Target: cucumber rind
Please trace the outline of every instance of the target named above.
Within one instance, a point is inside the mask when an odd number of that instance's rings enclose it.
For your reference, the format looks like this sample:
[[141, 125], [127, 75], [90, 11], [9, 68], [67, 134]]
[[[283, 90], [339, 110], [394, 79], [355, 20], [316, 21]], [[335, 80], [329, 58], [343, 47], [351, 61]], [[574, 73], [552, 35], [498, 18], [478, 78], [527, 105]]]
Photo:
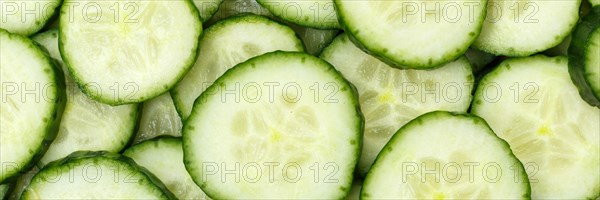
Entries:
[[[126, 97], [116, 94], [104, 94], [108, 87], [104, 88], [101, 84], [100, 92], [95, 91], [91, 88], [87, 87], [88, 83], [82, 75], [78, 71], [77, 67], [75, 67], [69, 53], [65, 48], [65, 41], [68, 38], [65, 34], [66, 24], [73, 24], [68, 22], [70, 16], [69, 11], [70, 10], [69, 6], [64, 4], [60, 9], [60, 16], [59, 21], [65, 20], [59, 28], [59, 48], [62, 59], [70, 74], [73, 79], [78, 85], [82, 92], [91, 98], [102, 103], [114, 106], [133, 103], [139, 103], [156, 97], [168, 91], [176, 85], [192, 67], [196, 61], [198, 53], [200, 49], [198, 41], [202, 37], [203, 33], [202, 24], [199, 12], [192, 0], [185, 0], [184, 2], [189, 9], [192, 18], [196, 19], [197, 23], [195, 31], [197, 34], [196, 41], [193, 46], [189, 55], [183, 62], [183, 66], [169, 66], [180, 70], [176, 74], [175, 78], [162, 85], [157, 85], [144, 89], [138, 88], [132, 96]], [[63, 0], [66, 2], [75, 0]], [[137, 95], [140, 93], [145, 93], [142, 95]], [[122, 84], [127, 84], [132, 82], [124, 83]]]
[[[59, 127], [55, 140], [49, 145], [48, 149], [39, 161], [37, 166], [41, 167], [51, 161], [64, 157], [77, 150], [103, 150], [117, 153], [127, 146], [134, 133], [136, 121], [138, 121], [139, 114], [138, 104], [130, 104], [112, 107], [108, 105], [99, 103], [89, 98], [80, 91], [74, 84], [67, 71], [64, 75], [68, 87], [65, 94], [68, 96]], [[34, 35], [33, 40], [37, 42], [49, 52], [50, 58], [57, 62], [62, 69], [65, 69], [58, 48], [58, 30], [54, 29]], [[81, 111], [88, 111], [93, 113], [84, 118], [80, 118]], [[88, 140], [92, 142], [82, 144], [78, 143], [79, 140]], [[110, 124], [113, 126], [98, 126], [102, 124]], [[111, 130], [111, 127], [118, 127], [119, 129]], [[99, 124], [93, 125], [85, 126], [88, 124]], [[65, 136], [65, 132], [70, 133]], [[80, 123], [85, 125], [78, 126]]]
[[[303, 26], [312, 28], [321, 29], [338, 29], [341, 27], [337, 21], [330, 22], [320, 21], [320, 15], [324, 15], [322, 13], [318, 13], [319, 16], [315, 18], [314, 14], [311, 18], [310, 14], [306, 15], [301, 13], [307, 12], [307, 10], [303, 10], [302, 6], [299, 7], [300, 16], [293, 18], [288, 17], [285, 13], [289, 10], [282, 10], [286, 8], [284, 7], [280, 9], [275, 8], [275, 6], [269, 6], [270, 3], [275, 2], [278, 4], [281, 3], [297, 3], [294, 1], [268, 0], [256, 0], [260, 5], [270, 11], [270, 13], [279, 18], [292, 23]], [[309, 1], [316, 3], [319, 8], [317, 12], [321, 11], [322, 5], [319, 3], [331, 3], [330, 9], [332, 9], [334, 17], [337, 19], [336, 12], [332, 1], [314, 0], [316, 1]], [[301, 0], [302, 3], [306, 3], [305, 1]], [[311, 7], [309, 10], [313, 10]], [[328, 12], [324, 14], [329, 14]]]
[[585, 60], [586, 62], [586, 50], [589, 45], [591, 45], [589, 40], [594, 30], [600, 29], [600, 22], [597, 20], [600, 19], [600, 6], [596, 6], [590, 10], [590, 12], [580, 23], [574, 30], [573, 35], [568, 51], [569, 73], [573, 82], [577, 87], [582, 98], [590, 105], [600, 107], [600, 88], [592, 88], [589, 78], [591, 78], [586, 71]]
[[[358, 94], [356, 88], [337, 71], [331, 64], [309, 55], [301, 52], [288, 52], [278, 51], [271, 52], [255, 57], [249, 59], [236, 65], [228, 70], [221, 76], [204, 92], [194, 101], [194, 108], [188, 120], [184, 123], [182, 141], [184, 152], [184, 160], [185, 166], [194, 181], [209, 197], [214, 199], [233, 198], [227, 194], [224, 194], [211, 188], [207, 188], [208, 184], [204, 182], [200, 176], [195, 176], [202, 170], [198, 167], [192, 165], [195, 159], [192, 154], [194, 153], [193, 149], [194, 145], [191, 136], [196, 128], [191, 124], [195, 119], [197, 114], [202, 108], [211, 94], [209, 94], [212, 89], [218, 87], [230, 78], [230, 76], [234, 76], [239, 73], [250, 70], [249, 68], [254, 68], [256, 62], [276, 56], [300, 57], [303, 59], [315, 59], [326, 67], [325, 72], [326, 73], [335, 75], [336, 80], [348, 88], [352, 106], [358, 121], [355, 125], [355, 130], [357, 130], [355, 137], [354, 160], [350, 163], [354, 163], [349, 171], [352, 172], [354, 171], [359, 160], [362, 146], [362, 133], [365, 121], [358, 102]], [[344, 192], [337, 198], [340, 199], [348, 195], [351, 191], [351, 187], [354, 173], [349, 173], [348, 181], [344, 186], [339, 188]]]
[[[4, 4], [8, 7], [8, 3], [15, 3], [18, 17], [15, 19], [19, 21], [15, 22], [22, 25], [26, 23], [29, 23], [27, 27], [6, 27], [5, 24], [16, 23], [9, 18], [9, 14], [5, 13], [2, 14], [2, 20], [0, 20], [0, 29], [4, 29], [12, 33], [21, 35], [26, 36], [30, 36], [41, 30], [48, 25], [57, 14], [61, 6], [63, 0], [38, 0], [29, 2], [25, 1], [8, 2], [3, 2], [2, 8], [4, 12], [8, 11]], [[32, 23], [27, 19], [32, 17], [30, 14], [28, 18], [29, 13], [24, 14], [25, 16], [20, 12], [27, 12], [31, 9], [31, 5], [27, 6], [24, 2], [36, 4], [36, 12], [34, 17], [36, 21]], [[38, 16], [41, 16], [39, 20], [37, 21]], [[7, 22], [5, 23], [5, 19]]]
[[32, 199], [28, 196], [31, 189], [29, 188], [37, 181], [42, 182], [46, 182], [44, 177], [38, 177], [43, 175], [44, 171], [52, 170], [63, 167], [65, 165], [70, 164], [74, 164], [79, 161], [85, 160], [96, 159], [104, 159], [126, 165], [138, 171], [140, 176], [141, 175], [145, 177], [141, 177], [147, 179], [151, 184], [162, 192], [163, 198], [170, 199], [176, 199], [175, 197], [166, 187], [159, 179], [146, 169], [138, 165], [129, 157], [118, 154], [112, 153], [105, 151], [77, 151], [62, 159], [54, 161], [48, 164], [37, 173], [32, 179], [31, 183], [25, 190], [20, 199]]
[[59, 128], [62, 116], [66, 103], [66, 97], [64, 77], [60, 68], [58, 67], [56, 62], [50, 58], [47, 51], [41, 46], [35, 42], [23, 36], [17, 35], [0, 28], [0, 35], [4, 35], [6, 34], [9, 39], [14, 39], [19, 40], [24, 44], [34, 48], [35, 53], [40, 59], [44, 59], [51, 70], [51, 75], [50, 80], [54, 85], [52, 92], [46, 94], [54, 94], [55, 102], [52, 103], [51, 113], [47, 114], [48, 119], [45, 123], [44, 137], [33, 155], [24, 163], [19, 163], [16, 171], [3, 172], [0, 178], [0, 183], [5, 183], [17, 178], [18, 174], [26, 173], [44, 154], [56, 136]]
[[[218, 9], [223, 2], [225, 0], [191, 0], [197, 9], [199, 13], [200, 18], [202, 22], [203, 23], [207, 22], [218, 10]], [[204, 6], [205, 3], [212, 4], [214, 4], [205, 8]]]
[[[143, 157], [143, 151], [148, 148], [153, 148], [154, 151], [159, 151], [158, 148], [172, 148], [175, 146], [182, 147], [181, 137], [176, 137], [168, 135], [162, 135], [157, 137], [146, 140], [129, 148], [123, 152], [123, 155], [132, 158], [135, 162], [136, 158], [134, 158], [140, 154], [137, 153], [142, 153]], [[167, 189], [173, 193], [176, 197], [180, 197], [177, 195], [187, 195], [180, 198], [181, 199], [186, 199], [192, 197], [191, 194], [183, 193], [182, 193], [177, 190], [180, 185], [184, 185], [181, 187], [185, 187], [186, 180], [179, 180], [178, 185], [174, 186], [176, 188], [169, 188], [168, 182], [160, 178], [161, 174], [157, 173], [154, 173], [155, 176], [160, 179], [165, 184]], [[174, 157], [175, 158], [164, 158], [174, 162], [181, 162], [181, 165], [183, 165], [183, 157], [178, 158]], [[206, 196], [200, 188], [192, 181], [192, 186], [195, 186], [201, 193], [200, 195]], [[152, 173], [153, 171], [148, 167], [144, 167]], [[172, 165], [171, 165], [168, 167], [177, 167]], [[183, 150], [181, 149], [181, 154], [183, 154]], [[185, 170], [187, 176], [191, 179], [187, 173]], [[195, 196], [194, 199], [198, 198], [198, 196]], [[139, 165], [144, 166], [140, 163]], [[166, 166], [164, 165], [158, 165], [161, 166]], [[205, 199], [204, 197], [200, 199]], [[193, 194], [197, 193], [192, 193]]]
[[[190, 102], [187, 96], [193, 95], [189, 93], [196, 93], [196, 91], [185, 91], [192, 87], [204, 89], [207, 80], [194, 80], [200, 76], [198, 71], [210, 66], [200, 64], [200, 59], [209, 60], [214, 60], [214, 57], [205, 57], [205, 55], [202, 48], [207, 48], [209, 45], [213, 47], [212, 41], [216, 38], [222, 37], [223, 31], [227, 31], [231, 27], [236, 28], [237, 23], [251, 23], [255, 26], [277, 26], [277, 31], [282, 32], [281, 37], [284, 33], [289, 35], [287, 42], [294, 42], [293, 46], [286, 46], [286, 49], [271, 47], [268, 49], [260, 49], [260, 51], [264, 53], [272, 51], [275, 49], [293, 51], [304, 51], [305, 48], [302, 42], [291, 28], [281, 23], [271, 20], [268, 18], [263, 16], [243, 13], [238, 15], [231, 16], [218, 21], [214, 24], [205, 30], [199, 42], [200, 46], [198, 49], [200, 51], [197, 56], [198, 61], [195, 61], [187, 74], [183, 76], [181, 80], [170, 90], [170, 94], [175, 105], [175, 107], [183, 122], [187, 119], [191, 113], [193, 102], [203, 91], [198, 92]], [[258, 55], [247, 57], [247, 60]], [[217, 71], [221, 69], [213, 69], [213, 71]], [[271, 27], [273, 32], [275, 28]], [[206, 51], [211, 51], [211, 49], [207, 49]], [[233, 62], [233, 59], [229, 60]]]
[[[435, 111], [426, 113], [412, 120], [398, 130], [385, 146], [383, 150], [378, 155], [373, 165], [364, 180], [360, 193], [360, 199], [371, 199], [365, 186], [369, 185], [369, 182], [374, 181], [369, 175], [373, 173], [379, 167], [377, 162], [381, 160], [396, 148], [393, 146], [397, 140], [401, 140], [407, 130], [410, 130], [414, 126], [422, 126], [427, 120], [431, 120], [441, 116], [442, 117], [453, 117], [466, 118], [474, 121], [475, 124], [480, 124], [487, 128], [486, 133], [497, 139], [498, 142], [505, 146], [509, 157], [514, 158], [515, 164], [519, 165], [521, 172], [526, 173], [522, 163], [514, 154], [510, 148], [510, 145], [504, 140], [496, 135], [485, 120], [475, 115], [467, 113], [463, 113], [443, 111]], [[524, 199], [531, 199], [531, 187], [527, 175], [520, 175], [521, 179], [519, 181], [524, 184], [526, 189], [525, 192], [521, 197]]]
[[[529, 62], [531, 61], [546, 62], [542, 64], [559, 64], [564, 63], [565, 71], [567, 74], [567, 57], [563, 56], [552, 57], [548, 57], [544, 55], [536, 55], [523, 58], [512, 58], [505, 60], [496, 67], [490, 72], [485, 75], [481, 80], [478, 87], [475, 92], [475, 97], [472, 103], [470, 112], [485, 119], [489, 117], [483, 115], [490, 115], [484, 112], [489, 113], [489, 109], [486, 111], [482, 111], [484, 103], [487, 102], [494, 105], [494, 101], [498, 102], [502, 102], [503, 98], [507, 98], [507, 103], [513, 103], [512, 92], [508, 92], [501, 95], [499, 100], [485, 100], [485, 91], [486, 85], [495, 85], [501, 89], [509, 89], [510, 85], [504, 85], [501, 81], [496, 78], [503, 74], [503, 78], [511, 79], [511, 76], [505, 75], [512, 71], [530, 66], [533, 67], [541, 68], [545, 67], [555, 76], [559, 76], [562, 74], [556, 74], [557, 70], [555, 66], [537, 66]], [[550, 177], [555, 177], [559, 175], [555, 173], [551, 174], [551, 170], [542, 170], [540, 169], [533, 172], [537, 173], [529, 176], [536, 176], [537, 181], [530, 184], [532, 193], [531, 194], [533, 199], [546, 198], [560, 198], [558, 197], [548, 196], [547, 192], [554, 192], [557, 194], [563, 194], [562, 198], [576, 198], [574, 197], [563, 196], [574, 193], [574, 191], [565, 191], [565, 189], [560, 187], [548, 188], [543, 188], [544, 186], [561, 184], [565, 185], [561, 182], [573, 182], [573, 180], [553, 180], [554, 182], [543, 184], [542, 188], [547, 190], [544, 192], [535, 192], [534, 189], [537, 184], [541, 184], [541, 182], [548, 182], [550, 181], [541, 180], [539, 175]], [[523, 108], [536, 108], [537, 104], [542, 104], [550, 102], [546, 104], [557, 104], [553, 101], [548, 101], [550, 98], [542, 99], [546, 97], [538, 94], [534, 98], [534, 102], [528, 102], [528, 100], [518, 99], [518, 101], [515, 100], [514, 105]], [[500, 131], [510, 131], [508, 130], [496, 130], [500, 128], [493, 125], [492, 119], [488, 119], [487, 121], [492, 129], [495, 129], [498, 136], [513, 145], [511, 148], [517, 157], [524, 156], [514, 149], [519, 147], [514, 142], [509, 139], [505, 139], [508, 135]], [[510, 117], [518, 117], [521, 121], [528, 120], [532, 120], [523, 122], [521, 123], [534, 123], [539, 120], [538, 116], [534, 116], [538, 113], [533, 114], [533, 116], [529, 116], [529, 114], [523, 114], [517, 111], [508, 114], [514, 114]], [[596, 184], [596, 188], [590, 187], [593, 191], [588, 191], [589, 193], [587, 197], [579, 197], [577, 198], [594, 199], [595, 194], [600, 194], [600, 188]], [[514, 81], [517, 79], [512, 79], [510, 83], [522, 83], [528, 81], [531, 83], [540, 84], [533, 79], [522, 79], [518, 81]], [[525, 163], [526, 162], [537, 165], [535, 167], [540, 164], [532, 160], [530, 155], [528, 158], [520, 158], [521, 162]], [[557, 113], [550, 113], [545, 116], [554, 116], [562, 118], [566, 120], [565, 114]], [[581, 111], [579, 110], [588, 105], [582, 102], [586, 102], [582, 100], [580, 102], [586, 106], [572, 105], [574, 110]], [[573, 100], [579, 97], [573, 98], [573, 95], [565, 94], [561, 94], [560, 97], [564, 97]], [[564, 80], [547, 81], [558, 78], [552, 77], [545, 80], [547, 84]], [[494, 118], [495, 121], [501, 121], [495, 123], [503, 123], [501, 122], [507, 119], [501, 117], [499, 118]], [[491, 115], [500, 116], [506, 116], [507, 113], [494, 113]], [[570, 87], [562, 83], [560, 86], [554, 85], [549, 85], [552, 86], [558, 87], [564, 91], [567, 90], [559, 87], [565, 86]], [[587, 161], [595, 159], [594, 156], [590, 156], [588, 153]], [[520, 146], [524, 146], [524, 144], [530, 145], [534, 142], [529, 141], [529, 143], [525, 143], [521, 142]], [[598, 111], [593, 107], [585, 108], [586, 109], [592, 109], [589, 111]], [[582, 166], [570, 162], [571, 166]], [[571, 168], [563, 167], [562, 171], [568, 170]], [[506, 105], [500, 109], [510, 109]], [[574, 178], [578, 177], [574, 175], [567, 178]], [[589, 121], [583, 121], [588, 125], [590, 125]], [[591, 152], [594, 150], [587, 150], [586, 148], [585, 152]], [[502, 95], [510, 95], [507, 97], [502, 97]], [[577, 89], [574, 84], [572, 89]], [[547, 154], [542, 153], [537, 153], [547, 156]], [[579, 156], [577, 155], [570, 155], [570, 157]], [[560, 173], [559, 169], [554, 171]], [[499, 125], [507, 126], [504, 123]], [[585, 174], [591, 177], [594, 175]], [[541, 71], [545, 69], [535, 69]], [[579, 148], [585, 148], [583, 145]], [[522, 134], [520, 137], [525, 138]], [[538, 88], [542, 88], [541, 84]], [[583, 183], [583, 181], [579, 181], [579, 183]], [[531, 126], [536, 126], [535, 123]], [[597, 162], [595, 167], [598, 167]], [[524, 94], [527, 94], [524, 92], [520, 92]], [[587, 118], [584, 120], [591, 120]], [[540, 140], [539, 138], [535, 143]], [[570, 79], [568, 85], [570, 85]], [[525, 105], [529, 103], [531, 105]], [[506, 129], [508, 128], [504, 127], [502, 128]], [[513, 132], [515, 130], [509, 130]], [[557, 150], [553, 150], [555, 153]], [[561, 159], [560, 162], [564, 162]]]
[[[524, 26], [516, 27], [518, 26], [511, 27], [511, 25], [522, 24], [530, 24], [530, 25], [543, 23], [536, 15], [550, 14], [543, 11], [553, 10], [542, 6], [534, 1], [524, 3], [517, 1], [513, 4], [509, 6], [499, 7], [494, 8], [499, 9], [493, 19], [489, 20], [486, 19], [484, 24], [481, 28], [481, 34], [471, 46], [477, 49], [497, 56], [522, 57], [530, 56], [543, 51], [547, 50], [560, 44], [564, 39], [568, 37], [572, 30], [576, 26], [579, 16], [579, 6], [582, 0], [575, 0], [577, 5], [577, 9], [573, 8], [572, 14], [577, 16], [570, 16], [568, 24], [563, 31], [558, 32], [544, 32], [543, 35], [557, 34], [550, 38], [543, 38], [538, 35], [538, 38], [528, 38], [529, 40], [538, 41], [545, 39], [546, 43], [540, 44], [536, 46], [516, 46], [523, 43], [516, 42], [515, 37], [506, 37], [502, 38], [504, 34], [516, 32], [514, 30], [519, 30]], [[486, 25], [494, 26], [500, 23], [500, 35], [490, 34], [498, 38], [488, 39]], [[515, 5], [524, 9], [518, 8], [518, 12], [528, 13], [528, 17], [519, 16], [518, 14], [513, 14], [515, 11], [511, 8]], [[552, 19], [555, 24], [549, 22], [545, 22], [545, 26], [558, 26], [556, 20], [560, 20], [564, 21], [567, 19]], [[489, 2], [499, 1], [505, 3], [514, 1], [493, 0], [489, 0]], [[563, 8], [563, 13], [567, 12], [567, 8]], [[546, 1], [539, 1], [543, 3], [553, 3]], [[557, 2], [573, 2], [571, 1], [554, 1]], [[528, 31], [534, 31], [534, 35], [536, 30], [531, 29]], [[527, 37], [520, 34], [518, 37]], [[498, 5], [498, 3], [490, 3], [493, 5]], [[511, 16], [504, 19], [503, 16]], [[505, 21], [507, 20], [515, 20], [513, 21]], [[540, 10], [544, 13], [539, 13]], [[505, 11], [509, 10], [510, 13]]]
[[[346, 14], [343, 10], [342, 2], [345, 0], [333, 0], [336, 7], [339, 22], [341, 27], [355, 45], [365, 52], [377, 58], [383, 62], [393, 67], [401, 69], [424, 69], [424, 70], [437, 68], [458, 58], [464, 54], [479, 35], [485, 19], [486, 13], [486, 9], [481, 9], [481, 14], [473, 23], [477, 24], [475, 28], [469, 33], [470, 39], [463, 45], [454, 49], [445, 51], [445, 53], [442, 58], [433, 60], [432, 58], [423, 59], [423, 58], [416, 59], [412, 58], [407, 59], [405, 58], [396, 58], [400, 55], [394, 55], [393, 53], [389, 53], [388, 49], [384, 47], [374, 47], [380, 45], [376, 44], [370, 44], [373, 42], [367, 42], [373, 38], [361, 38], [357, 36], [359, 30], [348, 25]], [[487, 4], [487, 0], [479, 1], [484, 5], [478, 5], [484, 8]]]

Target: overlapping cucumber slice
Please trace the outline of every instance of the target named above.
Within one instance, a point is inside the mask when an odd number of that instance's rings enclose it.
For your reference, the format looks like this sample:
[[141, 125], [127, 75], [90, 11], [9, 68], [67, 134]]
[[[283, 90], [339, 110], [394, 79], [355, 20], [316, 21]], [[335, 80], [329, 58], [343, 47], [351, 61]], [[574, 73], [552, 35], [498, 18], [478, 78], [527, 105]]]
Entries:
[[524, 163], [531, 183], [533, 199], [592, 199], [597, 197], [600, 191], [600, 109], [588, 105], [579, 95], [576, 87], [571, 80], [569, 76], [566, 57], [547, 57], [539, 55], [525, 58], [512, 58], [504, 61], [496, 69], [485, 76], [481, 81], [477, 89], [472, 109], [473, 113], [485, 119], [499, 136], [508, 142], [515, 155]]

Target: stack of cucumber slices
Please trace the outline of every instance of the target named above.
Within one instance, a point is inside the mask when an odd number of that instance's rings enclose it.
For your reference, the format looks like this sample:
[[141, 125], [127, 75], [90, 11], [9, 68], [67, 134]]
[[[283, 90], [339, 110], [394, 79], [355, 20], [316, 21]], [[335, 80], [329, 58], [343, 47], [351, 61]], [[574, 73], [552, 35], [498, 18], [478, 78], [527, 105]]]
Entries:
[[4, 0], [0, 4], [0, 199], [437, 199], [600, 199], [600, 2], [596, 0], [538, 0], [516, 1], [492, 0], [184, 0], [156, 1], [131, 0]]

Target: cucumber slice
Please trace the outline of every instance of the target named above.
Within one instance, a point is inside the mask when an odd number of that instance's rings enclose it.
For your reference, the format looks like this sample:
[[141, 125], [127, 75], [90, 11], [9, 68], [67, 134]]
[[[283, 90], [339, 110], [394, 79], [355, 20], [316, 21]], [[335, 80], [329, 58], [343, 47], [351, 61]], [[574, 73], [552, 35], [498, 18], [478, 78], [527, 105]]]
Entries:
[[[82, 6], [75, 6], [81, 3], [77, 0], [65, 0], [61, 10], [60, 21], [60, 50], [72, 76], [85, 94], [100, 102], [112, 105], [118, 105], [141, 102], [159, 96], [173, 87], [185, 74], [191, 67], [196, 57], [198, 42], [202, 29], [197, 10], [190, 1], [150, 1], [136, 0], [127, 2], [94, 0], [88, 1]], [[120, 14], [106, 11], [115, 10], [115, 6], [137, 11], [132, 14]], [[92, 9], [87, 5], [94, 5]]]
[[[184, 121], [191, 113], [194, 100], [223, 73], [235, 65], [248, 59], [265, 53], [277, 50], [290, 51], [302, 51], [303, 47], [301, 42], [289, 27], [282, 25], [261, 16], [251, 15], [237, 16], [220, 21], [206, 30], [200, 42], [200, 51], [197, 61], [194, 66], [174, 88], [171, 92], [172, 97], [178, 112]], [[240, 37], [239, 33], [244, 33], [244, 37]]]
[[183, 125], [175, 107], [172, 99], [169, 93], [166, 93], [156, 98], [143, 103], [143, 108], [138, 131], [133, 143], [136, 144], [149, 139], [162, 135], [181, 136], [182, 128]]
[[361, 193], [361, 199], [529, 199], [530, 191], [529, 182], [523, 166], [511, 151], [509, 145], [503, 140], [497, 137], [484, 120], [474, 115], [435, 111], [421, 116], [413, 120], [401, 128], [394, 136], [378, 156], [377, 160], [365, 179]]
[[575, 29], [569, 50], [569, 70], [571, 78], [577, 87], [582, 98], [591, 105], [600, 107], [600, 19], [600, 6], [598, 6], [593, 8], [590, 12]]
[[476, 49], [470, 48], [466, 51], [465, 56], [469, 61], [470, 62], [473, 69], [473, 73], [476, 74], [481, 71], [489, 64], [493, 62], [496, 58], [496, 56]]
[[297, 34], [301, 40], [302, 40], [308, 54], [315, 56], [318, 56], [322, 52], [324, 48], [328, 46], [338, 34], [340, 31], [337, 29], [319, 29], [304, 27], [298, 25], [292, 24], [288, 24]]
[[63, 159], [49, 164], [34, 176], [30, 184], [25, 190], [21, 199], [131, 199], [173, 199], [174, 197], [158, 179], [127, 157], [106, 152], [95, 152], [81, 151], [74, 153]]
[[60, 70], [54, 64], [36, 44], [28, 38], [0, 29], [0, 67], [1, 65], [0, 78], [2, 87], [0, 94], [2, 101], [0, 101], [0, 163], [2, 167], [0, 171], [0, 183], [4, 183], [9, 178], [25, 171], [43, 155], [49, 145], [55, 137], [65, 103], [64, 84]]
[[359, 200], [360, 198], [360, 192], [362, 188], [363, 180], [357, 179], [356, 178], [353, 182], [349, 195], [344, 198], [346, 200]]
[[338, 22], [334, 4], [332, 0], [305, 0], [293, 1], [271, 0], [257, 0], [262, 6], [270, 11], [274, 15], [289, 22], [303, 26], [322, 29], [337, 29], [341, 27]]
[[[68, 73], [66, 74], [67, 98], [66, 104], [56, 139], [54, 140], [45, 154], [39, 161], [40, 167], [50, 162], [64, 157], [75, 151], [82, 150], [89, 150], [96, 151], [103, 150], [116, 153], [122, 150], [128, 143], [131, 139], [133, 135], [138, 116], [138, 104], [131, 104], [119, 106], [111, 106], [94, 101], [81, 92]], [[32, 38], [43, 46], [58, 63], [63, 63], [58, 47], [58, 30], [50, 30], [50, 31], [38, 34]]]
[[339, 19], [346, 32], [355, 44], [381, 60], [394, 67], [401, 68], [430, 69], [457, 59], [464, 53], [479, 34], [485, 15], [486, 0], [447, 0], [425, 1], [420, 0], [402, 1], [353, 1], [335, 0]]
[[35, 174], [37, 174], [40, 170], [37, 166], [33, 166], [29, 171], [25, 173], [20, 175], [14, 183], [14, 188], [11, 192], [7, 199], [12, 200], [22, 199], [21, 198], [22, 194], [27, 186], [29, 185], [31, 181]]
[[183, 136], [184, 161], [186, 168], [194, 180], [211, 198], [222, 199], [341, 199], [348, 193], [352, 184], [353, 172], [359, 157], [363, 122], [354, 88], [328, 63], [304, 53], [276, 51], [253, 58], [229, 70], [222, 76], [196, 100], [193, 112], [184, 125]]
[[269, 17], [273, 17], [271, 13], [267, 9], [263, 7], [255, 0], [223, 0], [217, 11], [213, 16], [205, 25], [211, 26], [214, 23], [223, 19], [242, 14], [252, 14], [264, 16]]
[[192, 1], [197, 9], [198, 9], [200, 18], [202, 22], [205, 22], [209, 20], [217, 11], [219, 7], [223, 0], [192, 0]]
[[600, 191], [600, 109], [590, 106], [577, 95], [577, 89], [568, 76], [567, 57], [546, 57], [541, 55], [532, 57], [506, 59], [498, 67], [483, 78], [477, 88], [474, 102], [472, 106], [472, 112], [486, 120], [497, 134], [509, 143], [515, 155], [525, 164], [531, 183], [533, 199], [591, 199], [597, 197]]
[[0, 6], [2, 11], [0, 19], [0, 28], [8, 31], [12, 33], [27, 36], [31, 35], [41, 30], [57, 11], [61, 4], [61, 0], [3, 0]]
[[577, 23], [579, 16], [579, 9], [581, 0], [558, 1], [532, 0], [522, 1], [489, 0], [487, 15], [480, 35], [472, 45], [476, 48], [496, 55], [515, 56], [528, 56], [545, 50], [560, 44], [570, 33]]
[[208, 198], [200, 188], [195, 184], [185, 168], [183, 161], [183, 152], [181, 139], [172, 137], [159, 137], [136, 145], [126, 150], [123, 154], [133, 159], [135, 162], [144, 167], [157, 176], [178, 199], [206, 199]]
[[360, 176], [364, 176], [380, 151], [396, 131], [407, 122], [422, 114], [437, 110], [443, 110], [461, 112], [467, 112], [472, 96], [473, 77], [469, 62], [464, 57], [437, 69], [429, 71], [421, 70], [403, 70], [392, 68], [375, 58], [363, 52], [351, 43], [346, 35], [342, 34], [335, 39], [330, 46], [325, 49], [321, 57], [333, 65], [358, 88], [360, 102], [366, 121], [362, 152], [358, 168]]

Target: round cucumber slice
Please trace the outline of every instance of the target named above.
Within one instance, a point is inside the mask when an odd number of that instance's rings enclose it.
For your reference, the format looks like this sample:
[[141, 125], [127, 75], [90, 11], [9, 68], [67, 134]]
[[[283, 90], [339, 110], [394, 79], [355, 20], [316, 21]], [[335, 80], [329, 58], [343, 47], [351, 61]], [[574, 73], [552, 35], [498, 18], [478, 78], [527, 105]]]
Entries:
[[[200, 51], [197, 61], [189, 72], [185, 76], [170, 92], [178, 112], [183, 120], [186, 120], [191, 113], [194, 100], [209, 86], [226, 71], [235, 65], [253, 57], [269, 52], [278, 50], [289, 51], [303, 51], [302, 42], [296, 36], [293, 30], [286, 26], [273, 21], [265, 17], [253, 15], [243, 15], [226, 19], [218, 22], [206, 30], [200, 42]], [[244, 36], [240, 37], [240, 33], [244, 33]]]
[[569, 70], [571, 78], [577, 87], [582, 98], [591, 105], [600, 107], [600, 19], [600, 6], [598, 6], [590, 10], [590, 12], [577, 27], [573, 33], [573, 38], [568, 50], [569, 60]]
[[477, 88], [472, 109], [473, 113], [484, 118], [498, 135], [509, 143], [514, 153], [523, 163], [526, 167], [531, 183], [533, 199], [592, 199], [597, 197], [600, 191], [600, 109], [588, 105], [578, 94], [577, 89], [570, 79], [568, 71], [567, 57], [548, 57], [539, 55], [525, 58], [513, 58], [503, 61], [498, 67], [483, 78]]
[[[132, 138], [138, 117], [138, 104], [130, 104], [118, 106], [112, 106], [100, 103], [91, 99], [81, 92], [68, 73], [65, 73], [65, 79], [67, 87], [66, 93], [67, 97], [66, 104], [61, 120], [57, 136], [37, 165], [41, 167], [50, 162], [64, 157], [76, 151], [81, 150], [99, 151], [104, 150], [116, 153], [122, 150]], [[49, 52], [50, 56], [60, 64], [64, 64], [60, 56], [58, 45], [58, 30], [55, 29], [35, 35], [33, 39], [44, 47]]]
[[350, 42], [346, 35], [342, 34], [334, 40], [330, 46], [325, 49], [320, 57], [329, 62], [356, 86], [359, 93], [360, 104], [366, 120], [362, 152], [358, 168], [360, 176], [364, 176], [383, 147], [397, 130], [409, 121], [425, 113], [437, 110], [442, 110], [460, 112], [466, 112], [472, 98], [473, 77], [469, 62], [464, 57], [434, 70], [404, 70], [393, 68], [362, 51]]
[[58, 9], [61, 4], [61, 0], [3, 0], [0, 6], [2, 13], [0, 13], [0, 28], [15, 34], [19, 34], [24, 36], [28, 36], [40, 31], [57, 12]]
[[34, 176], [22, 195], [21, 199], [131, 199], [174, 199], [174, 197], [159, 180], [143, 168], [137, 165], [134, 161], [127, 157], [102, 151], [98, 152], [80, 151], [74, 153], [63, 159], [50, 163]]
[[522, 1], [489, 0], [487, 7], [487, 15], [479, 36], [473, 44], [473, 47], [495, 55], [500, 55], [516, 57], [527, 56], [546, 50], [559, 44], [569, 35], [577, 23], [579, 16], [579, 11], [581, 0], [557, 1], [534, 0]]
[[206, 199], [208, 198], [200, 188], [195, 184], [185, 168], [183, 161], [183, 152], [181, 139], [168, 136], [164, 136], [155, 138], [133, 146], [125, 151], [123, 155], [130, 157], [138, 164], [144, 167], [157, 176], [176, 197], [180, 199]]
[[454, 60], [463, 55], [478, 36], [484, 20], [486, 0], [446, 0], [424, 1], [420, 0], [398, 1], [358, 1], [334, 0], [339, 20], [345, 31], [355, 44], [374, 56], [394, 67], [401, 68], [431, 69]]
[[278, 51], [259, 56], [242, 63], [229, 70], [222, 76], [196, 100], [192, 114], [185, 123], [183, 133], [184, 161], [186, 168], [194, 180], [211, 198], [222, 199], [341, 199], [350, 191], [355, 167], [360, 151], [363, 121], [354, 88], [328, 63], [304, 53]]
[[[150, 1], [136, 0], [127, 2], [115, 1], [101, 1], [97, 0], [81, 2], [74, 0], [66, 0], [61, 8], [60, 23], [60, 50], [63, 60], [69, 68], [70, 73], [85, 94], [100, 102], [112, 105], [118, 105], [141, 102], [159, 96], [173, 87], [192, 66], [196, 58], [199, 37], [202, 31], [202, 27], [197, 10], [191, 1]], [[128, 14], [120, 14], [113, 10], [127, 10]]]
[[10, 33], [0, 28], [0, 67], [1, 65], [0, 76], [2, 88], [0, 94], [2, 98], [0, 102], [0, 163], [2, 167], [0, 171], [0, 183], [17, 174], [25, 171], [43, 155], [49, 145], [55, 137], [65, 104], [64, 81], [61, 72], [40, 48], [32, 41], [26, 37]]
[[296, 1], [284, 0], [257, 0], [262, 6], [270, 11], [274, 15], [284, 20], [300, 25], [313, 28], [328, 29], [332, 29], [341, 28], [338, 22], [334, 4], [332, 0], [302, 0]]
[[401, 128], [386, 145], [365, 179], [361, 193], [361, 199], [529, 199], [530, 191], [529, 183], [523, 166], [511, 151], [509, 145], [503, 140], [497, 137], [484, 120], [473, 115], [437, 111], [425, 114], [413, 120]]

